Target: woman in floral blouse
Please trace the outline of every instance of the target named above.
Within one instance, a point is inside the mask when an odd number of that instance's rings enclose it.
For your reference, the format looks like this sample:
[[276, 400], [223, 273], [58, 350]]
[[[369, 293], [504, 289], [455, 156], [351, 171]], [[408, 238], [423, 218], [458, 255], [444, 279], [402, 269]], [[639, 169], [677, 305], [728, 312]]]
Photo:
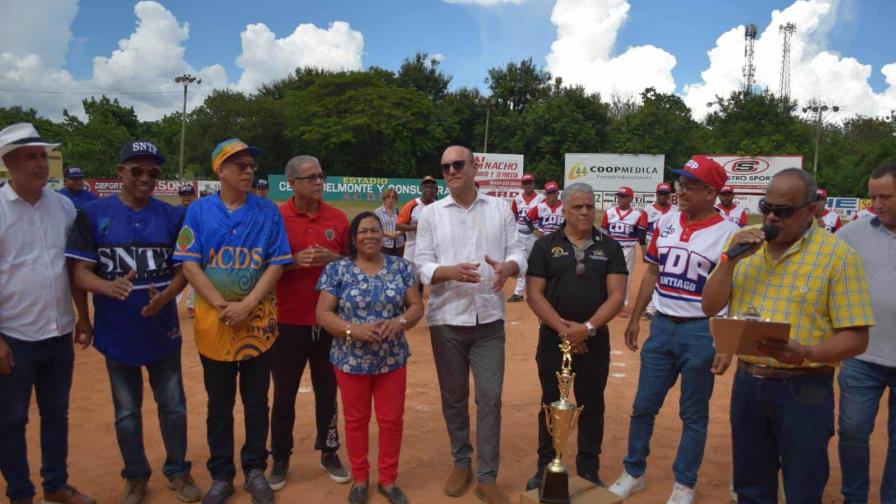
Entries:
[[334, 367], [344, 409], [346, 444], [352, 470], [353, 485], [348, 499], [351, 504], [367, 502], [369, 467], [367, 458], [371, 402], [376, 401], [376, 415], [379, 428], [378, 471], [379, 480], [378, 489], [392, 503], [407, 503], [407, 498], [396, 483], [402, 433], [406, 382], [406, 364], [410, 354], [404, 332], [415, 325], [423, 315], [423, 308], [411, 264], [402, 258], [383, 254], [383, 230], [379, 219], [373, 212], [362, 212], [352, 220], [350, 227], [350, 257], [327, 264], [316, 285], [321, 294], [316, 309], [317, 322], [334, 337], [329, 358]]

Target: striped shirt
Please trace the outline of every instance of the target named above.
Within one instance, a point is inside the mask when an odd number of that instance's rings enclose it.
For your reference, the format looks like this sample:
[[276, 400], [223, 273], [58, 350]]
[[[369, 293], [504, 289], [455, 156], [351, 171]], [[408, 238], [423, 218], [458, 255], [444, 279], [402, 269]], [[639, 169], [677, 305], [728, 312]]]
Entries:
[[[778, 259], [773, 258], [765, 241], [755, 254], [738, 262], [734, 271], [729, 312], [735, 315], [744, 314], [751, 305], [760, 312], [762, 318], [777, 322], [785, 322], [791, 325], [790, 338], [804, 345], [814, 346], [831, 338], [836, 330], [852, 327], [873, 326], [874, 320], [869, 290], [860, 256], [847, 244], [818, 226], [811, 226], [807, 232]], [[793, 367], [781, 363], [772, 358], [739, 356], [743, 361], [777, 367]], [[809, 363], [809, 367], [825, 365]]]
[[[394, 232], [397, 218], [397, 214], [394, 208], [390, 211], [383, 206], [379, 206], [374, 212], [380, 220], [382, 225], [382, 230], [385, 232]], [[399, 234], [395, 239], [384, 236], [384, 247], [389, 248], [400, 247], [404, 245], [405, 239], [403, 234]]]

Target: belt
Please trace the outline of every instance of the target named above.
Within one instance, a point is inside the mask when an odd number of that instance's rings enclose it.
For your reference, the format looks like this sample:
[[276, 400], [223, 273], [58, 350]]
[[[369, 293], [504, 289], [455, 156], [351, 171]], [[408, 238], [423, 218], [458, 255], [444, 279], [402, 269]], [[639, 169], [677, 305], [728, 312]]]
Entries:
[[657, 312], [662, 316], [674, 323], [677, 324], [697, 321], [708, 320], [708, 317], [682, 317], [672, 316]]
[[756, 378], [764, 379], [785, 380], [798, 376], [817, 375], [832, 375], [834, 372], [834, 368], [829, 366], [813, 367], [781, 368], [749, 363], [744, 361], [738, 360], [738, 368], [743, 370], [748, 374]]

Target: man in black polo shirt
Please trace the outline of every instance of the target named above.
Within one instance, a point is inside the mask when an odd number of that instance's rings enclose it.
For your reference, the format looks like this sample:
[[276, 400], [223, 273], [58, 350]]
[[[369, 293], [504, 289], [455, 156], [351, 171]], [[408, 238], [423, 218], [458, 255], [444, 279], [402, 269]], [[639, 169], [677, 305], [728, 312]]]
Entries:
[[[610, 346], [607, 324], [623, 308], [628, 272], [621, 246], [594, 227], [595, 212], [593, 190], [588, 184], [576, 183], [566, 188], [562, 195], [565, 223], [558, 232], [542, 237], [535, 243], [528, 259], [526, 300], [541, 322], [536, 358], [542, 391], [542, 404], [548, 404], [559, 399], [559, 390], [555, 374], [561, 367], [560, 338], [570, 341], [573, 348], [574, 394], [578, 405], [584, 407], [578, 421], [578, 450], [576, 460], [577, 474], [593, 483], [604, 486], [599, 477], [599, 457], [603, 435], [604, 409], [604, 394], [609, 368]], [[539, 438], [537, 473], [527, 482], [526, 490], [540, 487], [543, 469], [555, 455], [551, 435], [546, 428], [543, 411], [539, 410], [538, 420]]]

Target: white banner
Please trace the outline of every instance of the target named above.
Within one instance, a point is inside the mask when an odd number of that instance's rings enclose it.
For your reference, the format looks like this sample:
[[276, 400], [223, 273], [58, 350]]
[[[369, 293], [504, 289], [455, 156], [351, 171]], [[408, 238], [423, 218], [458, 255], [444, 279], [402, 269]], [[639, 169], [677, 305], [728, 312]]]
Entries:
[[719, 163], [725, 168], [728, 178], [727, 185], [732, 186], [736, 193], [757, 194], [764, 194], [772, 177], [779, 172], [788, 168], [802, 168], [802, 155], [750, 156], [724, 155], [705, 155]]
[[216, 192], [220, 190], [220, 181], [216, 180], [215, 181], [207, 180], [199, 180], [198, 183], [199, 196], [206, 192], [211, 193]]
[[575, 153], [566, 153], [565, 158], [565, 170], [564, 187], [577, 182], [587, 183], [593, 187], [595, 191], [600, 192], [616, 191], [622, 186], [630, 187], [636, 192], [654, 192], [657, 184], [663, 182], [664, 155], [628, 154], [597, 153], [593, 154]]
[[521, 179], [524, 173], [524, 156], [519, 154], [479, 153], [474, 153], [474, 161], [477, 168], [477, 174], [475, 179], [479, 184], [480, 190], [490, 195], [506, 199], [511, 199], [521, 192]]

